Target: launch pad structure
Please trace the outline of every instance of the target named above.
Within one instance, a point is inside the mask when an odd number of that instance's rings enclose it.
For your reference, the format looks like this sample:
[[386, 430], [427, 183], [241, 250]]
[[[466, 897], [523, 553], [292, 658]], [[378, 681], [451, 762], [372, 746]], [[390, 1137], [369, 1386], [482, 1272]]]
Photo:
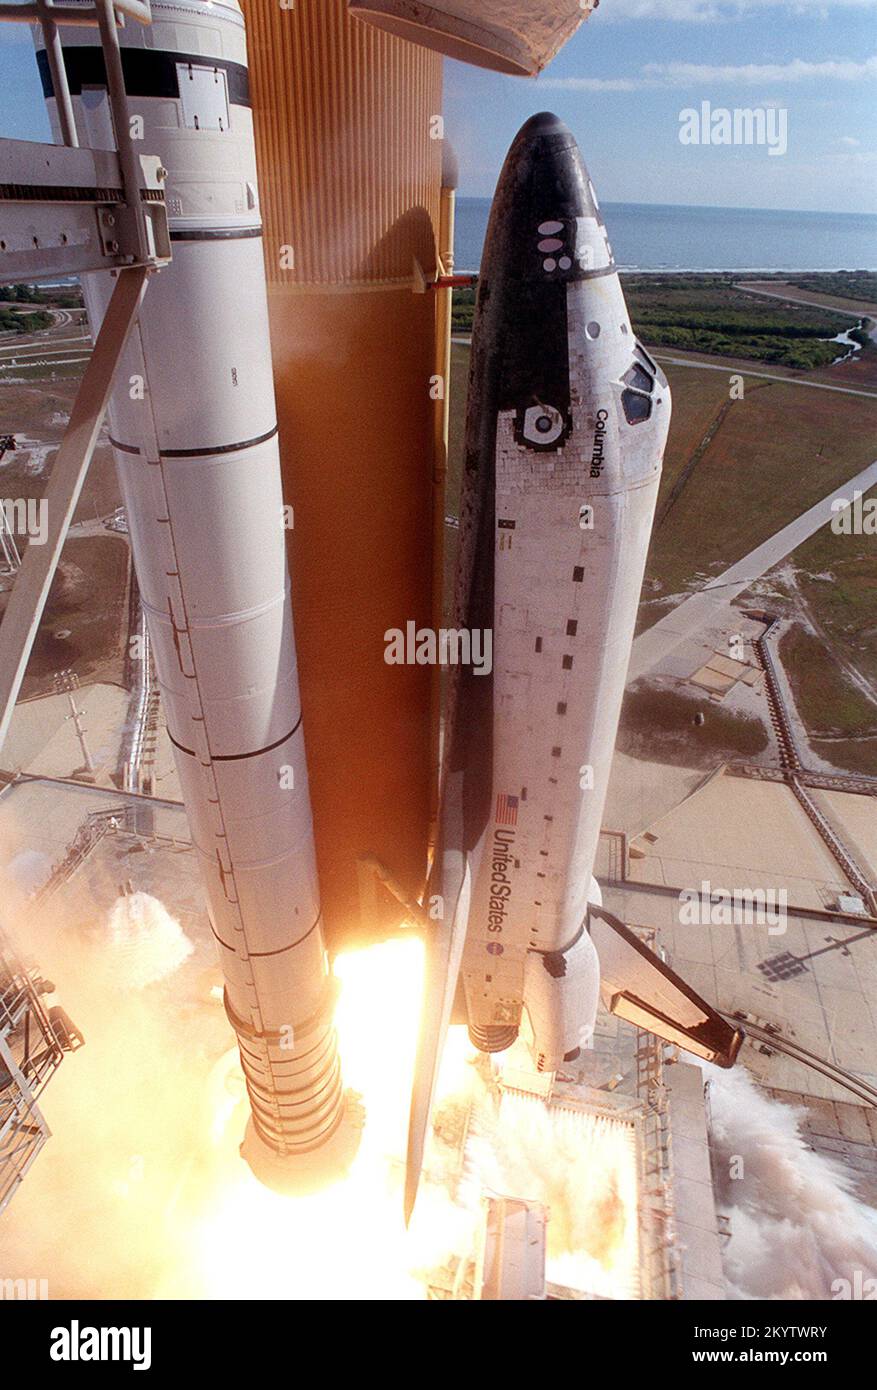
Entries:
[[[44, 547], [29, 546], [18, 568], [15, 585], [0, 630], [0, 746], [5, 737], [63, 545], [90, 464], [121, 357], [145, 294], [148, 274], [171, 259], [159, 157], [138, 155], [131, 135], [119, 49], [116, 10], [141, 22], [151, 22], [148, 0], [98, 0], [73, 8], [42, 0], [0, 7], [0, 22], [37, 22], [41, 27], [57, 99], [63, 146], [0, 139], [0, 154], [7, 180], [0, 189], [5, 235], [0, 247], [0, 272], [5, 282], [26, 279], [37, 281], [90, 271], [105, 271], [116, 275], [110, 310], [98, 334], [54, 465], [46, 494], [48, 533]], [[58, 30], [60, 23], [98, 26], [106, 70], [108, 97], [120, 143], [115, 151], [80, 148]]]
[[[0, 191], [4, 234], [0, 247], [0, 273], [5, 283], [101, 271], [116, 277], [110, 308], [95, 341], [46, 490], [48, 533], [45, 546], [28, 546], [23, 558], [16, 556], [15, 581], [0, 629], [0, 747], [5, 738], [72, 517], [90, 464], [121, 357], [144, 297], [149, 273], [170, 260], [170, 247], [159, 157], [137, 155], [130, 129], [118, 41], [117, 13], [137, 22], [152, 22], [148, 0], [92, 0], [75, 7], [54, 5], [53, 0], [34, 0], [0, 7], [0, 21], [39, 24], [56, 94], [63, 145], [51, 145], [3, 139], [0, 148], [5, 181]], [[41, 977], [21, 963], [0, 936], [0, 1207], [2, 1211], [50, 1135], [36, 1100], [69, 1049], [78, 1044], [54, 1026], [40, 999]], [[104, 56], [108, 96], [119, 144], [115, 150], [80, 149], [57, 24], [97, 27]]]
[[38, 1104], [38, 1098], [60, 1064], [65, 1053], [81, 1045], [82, 1039], [59, 1009], [48, 1010], [42, 1001], [42, 995], [51, 991], [52, 985], [21, 960], [10, 942], [0, 934], [0, 1215], [11, 1200], [17, 1188], [50, 1136], [50, 1131]]

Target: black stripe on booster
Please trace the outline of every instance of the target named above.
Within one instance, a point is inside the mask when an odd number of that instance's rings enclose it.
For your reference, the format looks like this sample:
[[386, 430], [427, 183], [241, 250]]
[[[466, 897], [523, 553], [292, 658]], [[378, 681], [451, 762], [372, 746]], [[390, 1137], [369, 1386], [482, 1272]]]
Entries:
[[[193, 458], [238, 452], [266, 442], [278, 434], [279, 427], [275, 425], [272, 429], [259, 436], [223, 445], [207, 446], [193, 449], [160, 451], [159, 457], [163, 459], [186, 458]], [[123, 443], [110, 436], [110, 443], [115, 450], [134, 456], [140, 456], [143, 450], [138, 446]]]
[[204, 455], [226, 454], [243, 450], [266, 442], [274, 437], [278, 432], [278, 428], [276, 424], [272, 429], [257, 437], [224, 445], [218, 445], [202, 448], [179, 450], [162, 450], [160, 454], [162, 459], [197, 457]]
[[[280, 747], [298, 732], [302, 722], [302, 715], [300, 714], [295, 726], [285, 735], [270, 745], [248, 752], [238, 754], [220, 755], [210, 754], [211, 762], [232, 762], [250, 759], [270, 752]], [[168, 729], [168, 740], [180, 751], [193, 758], [198, 756], [195, 750], [190, 749], [173, 738]]]
[[[226, 74], [229, 104], [250, 107], [251, 103], [247, 68], [240, 64], [199, 54], [178, 53], [125, 47], [120, 51], [126, 92], [130, 97], [151, 97], [180, 99], [177, 64], [190, 64], [195, 67], [222, 70]], [[73, 46], [62, 49], [71, 95], [80, 95], [84, 86], [107, 86], [107, 81], [103, 53], [100, 47]], [[46, 99], [55, 96], [46, 52], [40, 49], [36, 56], [44, 95]]]
[[118, 451], [127, 454], [137, 456], [141, 455], [141, 450], [139, 446], [127, 445], [120, 442], [109, 436], [109, 441], [112, 447]]

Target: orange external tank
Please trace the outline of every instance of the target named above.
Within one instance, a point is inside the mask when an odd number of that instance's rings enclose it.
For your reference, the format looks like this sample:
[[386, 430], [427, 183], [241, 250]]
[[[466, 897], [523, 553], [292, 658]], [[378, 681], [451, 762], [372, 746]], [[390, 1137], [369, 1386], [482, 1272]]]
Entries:
[[332, 949], [392, 930], [404, 913], [382, 886], [363, 914], [363, 857], [381, 859], [410, 900], [424, 889], [435, 770], [435, 672], [426, 666], [386, 664], [387, 631], [434, 627], [434, 548], [437, 329], [440, 296], [423, 288], [437, 274], [442, 180], [441, 57], [350, 18], [345, 0], [297, 0], [287, 8], [273, 0], [243, 0], [247, 28], [284, 491], [295, 512], [289, 535], [295, 621], [318, 863], [327, 936]]

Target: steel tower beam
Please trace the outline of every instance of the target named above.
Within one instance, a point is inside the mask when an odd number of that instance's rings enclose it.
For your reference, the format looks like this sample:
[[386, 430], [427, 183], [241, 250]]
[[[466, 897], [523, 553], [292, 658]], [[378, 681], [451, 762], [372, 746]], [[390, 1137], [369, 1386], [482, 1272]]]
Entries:
[[120, 271], [91, 359], [87, 365], [45, 494], [48, 534], [44, 545], [28, 544], [0, 629], [0, 743], [2, 747], [72, 516], [75, 511], [107, 407], [116, 369], [143, 299], [149, 268], [140, 266]]

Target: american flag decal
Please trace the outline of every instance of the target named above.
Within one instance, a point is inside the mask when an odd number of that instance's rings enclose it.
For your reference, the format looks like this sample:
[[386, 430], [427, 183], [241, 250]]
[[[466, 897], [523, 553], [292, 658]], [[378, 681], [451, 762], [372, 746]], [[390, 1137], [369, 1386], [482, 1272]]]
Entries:
[[496, 797], [496, 821], [498, 825], [516, 826], [518, 810], [518, 797], [501, 794]]

